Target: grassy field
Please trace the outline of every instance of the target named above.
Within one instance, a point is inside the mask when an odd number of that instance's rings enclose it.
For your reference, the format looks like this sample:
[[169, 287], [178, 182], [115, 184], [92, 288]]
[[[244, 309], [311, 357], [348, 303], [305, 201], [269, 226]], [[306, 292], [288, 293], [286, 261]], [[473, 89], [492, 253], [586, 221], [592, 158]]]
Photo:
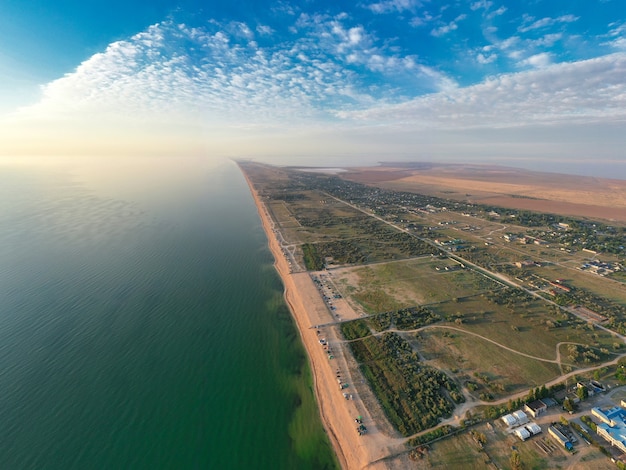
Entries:
[[468, 433], [462, 433], [462, 434], [439, 441], [431, 445], [428, 453], [421, 459], [428, 468], [436, 468], [478, 470], [482, 470], [495, 467], [489, 463], [491, 458], [475, 443]]
[[[445, 266], [456, 268], [455, 262], [429, 257], [412, 260], [377, 264], [360, 267], [332, 270], [333, 277], [341, 292], [366, 312], [371, 314], [391, 311], [415, 305], [425, 305], [438, 315], [470, 332], [486, 337], [520, 352], [546, 359], [556, 360], [558, 343], [577, 343], [595, 350], [601, 361], [612, 358], [612, 353], [621, 351], [615, 347], [620, 343], [614, 336], [600, 329], [593, 329], [587, 323], [557, 309], [538, 299], [528, 298], [521, 302], [496, 303], [490, 300], [492, 292], [485, 290], [494, 287], [506, 297], [506, 293], [498, 283], [470, 269], [460, 269], [453, 271], [445, 271]], [[591, 356], [569, 357], [565, 347], [561, 346], [564, 362], [576, 366], [583, 366], [599, 362]]]
[[554, 313], [539, 300], [534, 300], [525, 305], [515, 305], [511, 308], [505, 305], [495, 305], [479, 295], [459, 302], [445, 302], [428, 307], [444, 318], [460, 318], [462, 322], [462, 329], [484, 336], [518, 351], [545, 359], [556, 359], [556, 345], [561, 342], [574, 342], [596, 348], [604, 348], [612, 352], [622, 351], [614, 346], [620, 345], [613, 335], [602, 330], [592, 328], [585, 322], [563, 313]]
[[423, 258], [369, 265], [364, 267], [346, 268], [333, 270], [333, 276], [338, 286], [342, 290], [368, 313], [379, 313], [417, 305], [429, 304], [467, 297], [486, 290], [499, 288], [500, 284], [472, 270], [460, 269], [459, 264], [450, 259], [427, 256]]
[[566, 284], [572, 287], [585, 289], [605, 298], [609, 299], [618, 304], [626, 306], [626, 285], [615, 281], [608, 280], [600, 276], [573, 269], [565, 271], [557, 266], [546, 266], [537, 271], [544, 277], [551, 280], [559, 278], [563, 278]]
[[[473, 381], [476, 399], [497, 399], [522, 390], [539, 386], [559, 376], [562, 372], [557, 363], [538, 360], [523, 354], [554, 362], [560, 356], [564, 372], [610, 360], [621, 350], [621, 344], [614, 336], [554, 307], [539, 299], [528, 297], [517, 300], [498, 283], [470, 269], [444, 270], [459, 265], [448, 259], [424, 258], [333, 270], [333, 278], [344, 294], [367, 313], [388, 312], [414, 305], [426, 304], [427, 308], [443, 320], [419, 332], [419, 339], [411, 341], [413, 347], [431, 364], [452, 374], [461, 386]], [[367, 321], [374, 330], [378, 329], [373, 317]], [[463, 331], [444, 329], [446, 325]], [[435, 302], [428, 304], [425, 298]], [[498, 288], [494, 292], [487, 288]]]
[[481, 394], [488, 393], [495, 399], [533, 387], [539, 386], [559, 375], [558, 365], [528, 358], [504, 349], [490, 342], [469, 334], [439, 326], [435, 326], [420, 332], [417, 339], [411, 341], [428, 363], [438, 368], [452, 371], [458, 380], [465, 385], [468, 381], [476, 384], [475, 397], [479, 399]]
[[347, 239], [362, 236], [362, 232], [359, 228], [363, 221], [370, 219], [365, 215], [352, 208], [327, 197], [316, 191], [301, 190], [290, 194], [296, 194], [297, 198], [290, 200], [274, 199], [270, 201], [269, 206], [276, 221], [279, 225], [284, 238], [291, 243], [308, 243], [340, 239]]

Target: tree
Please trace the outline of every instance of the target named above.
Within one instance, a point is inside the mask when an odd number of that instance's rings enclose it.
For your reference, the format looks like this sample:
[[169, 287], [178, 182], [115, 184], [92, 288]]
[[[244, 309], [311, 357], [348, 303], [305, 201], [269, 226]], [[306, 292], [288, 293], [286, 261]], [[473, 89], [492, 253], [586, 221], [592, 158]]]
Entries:
[[517, 450], [513, 450], [513, 451], [510, 458], [510, 462], [512, 470], [522, 470], [523, 467], [520, 455], [518, 451]]
[[566, 397], [563, 403], [563, 407], [565, 411], [572, 412], [574, 411], [574, 405], [571, 399]]
[[586, 399], [587, 397], [588, 399], [588, 389], [584, 386], [579, 386], [577, 389], [576, 393], [579, 399], [580, 397], [581, 401]]

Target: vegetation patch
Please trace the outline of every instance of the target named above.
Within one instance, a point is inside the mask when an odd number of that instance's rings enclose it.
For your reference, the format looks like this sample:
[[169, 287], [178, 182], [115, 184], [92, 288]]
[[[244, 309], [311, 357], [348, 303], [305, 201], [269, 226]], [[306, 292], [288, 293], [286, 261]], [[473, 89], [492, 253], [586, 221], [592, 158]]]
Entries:
[[308, 243], [302, 245], [303, 256], [305, 265], [308, 270], [312, 271], [316, 271], [320, 270], [324, 268], [324, 261], [321, 255], [318, 251], [316, 245]]
[[390, 328], [391, 324], [391, 313], [383, 313], [379, 314], [370, 316], [367, 320], [371, 328], [378, 332], [380, 332]]
[[558, 376], [560, 372], [556, 364], [540, 361], [523, 356], [471, 334], [445, 328], [435, 328], [419, 331], [416, 344], [423, 357], [435, 366], [453, 371], [458, 382], [465, 383], [468, 390], [477, 398], [487, 401], [502, 397], [528, 388], [529, 385], [540, 385]]
[[392, 322], [395, 323], [396, 327], [401, 330], [411, 330], [434, 323], [442, 319], [439, 316], [429, 309], [424, 307], [408, 307], [410, 308], [401, 309], [395, 312], [391, 313]]
[[388, 332], [379, 337], [372, 336], [350, 343], [353, 354], [390, 421], [403, 435], [407, 436], [436, 425], [441, 418], [450, 416], [456, 403], [464, 402], [464, 398], [457, 386], [448, 376], [434, 368], [420, 363], [418, 355], [414, 352], [408, 342], [395, 333]]
[[343, 335], [346, 340], [353, 340], [363, 338], [371, 335], [371, 331], [364, 320], [353, 320], [355, 321], [342, 322], [340, 328]]

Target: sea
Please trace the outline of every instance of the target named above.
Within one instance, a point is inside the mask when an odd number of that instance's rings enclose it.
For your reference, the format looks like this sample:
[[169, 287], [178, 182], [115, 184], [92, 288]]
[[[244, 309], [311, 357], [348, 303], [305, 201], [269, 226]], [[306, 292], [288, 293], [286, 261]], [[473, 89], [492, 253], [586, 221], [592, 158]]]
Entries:
[[320, 420], [306, 355], [293, 320], [282, 298], [282, 288], [251, 193], [235, 162], [203, 158], [111, 158], [66, 157], [0, 159], [0, 469], [334, 469], [339, 467]]

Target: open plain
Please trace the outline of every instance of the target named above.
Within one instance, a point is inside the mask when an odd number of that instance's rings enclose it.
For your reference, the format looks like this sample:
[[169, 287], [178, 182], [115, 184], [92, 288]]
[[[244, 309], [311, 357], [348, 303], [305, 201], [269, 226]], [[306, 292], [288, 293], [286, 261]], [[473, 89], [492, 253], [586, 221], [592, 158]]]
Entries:
[[614, 221], [626, 222], [626, 180], [612, 179], [553, 173], [546, 173], [493, 165], [461, 164], [442, 164], [424, 163], [415, 165], [405, 164], [387, 164], [376, 167], [352, 168], [341, 174], [343, 178], [362, 183], [399, 191], [407, 191], [482, 204], [576, 216], [596, 218]]

